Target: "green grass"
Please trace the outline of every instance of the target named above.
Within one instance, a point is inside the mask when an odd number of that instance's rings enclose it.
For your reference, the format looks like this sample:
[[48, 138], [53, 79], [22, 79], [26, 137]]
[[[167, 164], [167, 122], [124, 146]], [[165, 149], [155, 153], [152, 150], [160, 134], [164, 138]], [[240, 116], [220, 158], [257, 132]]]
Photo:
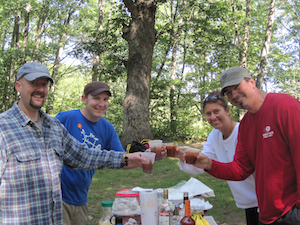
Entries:
[[223, 224], [232, 225], [246, 225], [245, 221], [244, 210], [237, 208], [230, 190], [226, 181], [217, 179], [205, 173], [200, 175], [190, 175], [180, 170], [178, 166], [178, 159], [172, 158], [165, 158], [162, 160], [155, 162], [152, 174], [143, 173], [141, 168], [130, 170], [115, 170], [109, 169], [97, 171], [93, 179], [93, 181], [89, 191], [89, 197], [88, 201], [89, 209], [89, 217], [93, 219], [88, 219], [88, 225], [98, 225], [98, 221], [101, 216], [101, 201], [106, 200], [115, 200], [117, 191], [125, 189], [130, 189], [138, 186], [144, 188], [166, 188], [174, 186], [183, 180], [188, 181], [191, 177], [195, 177], [209, 187], [214, 190], [215, 197], [206, 198], [214, 207], [208, 211], [209, 215], [213, 216], [219, 225]]

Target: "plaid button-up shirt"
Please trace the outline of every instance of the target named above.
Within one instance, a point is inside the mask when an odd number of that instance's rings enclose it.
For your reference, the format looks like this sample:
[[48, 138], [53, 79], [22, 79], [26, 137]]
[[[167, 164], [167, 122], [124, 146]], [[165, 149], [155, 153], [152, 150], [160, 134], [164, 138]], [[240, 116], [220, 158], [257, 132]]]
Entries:
[[24, 113], [15, 102], [13, 107], [0, 115], [0, 204], [0, 224], [21, 225], [19, 224], [38, 225], [46, 225], [50, 224], [63, 225], [62, 212], [62, 202], [61, 195], [60, 174], [62, 169], [63, 163], [73, 169], [84, 170], [112, 168], [120, 168], [121, 161], [123, 153], [119, 152], [102, 150], [91, 150], [71, 136], [61, 123], [56, 119], [48, 116], [40, 109], [40, 115], [43, 128], [42, 132]]

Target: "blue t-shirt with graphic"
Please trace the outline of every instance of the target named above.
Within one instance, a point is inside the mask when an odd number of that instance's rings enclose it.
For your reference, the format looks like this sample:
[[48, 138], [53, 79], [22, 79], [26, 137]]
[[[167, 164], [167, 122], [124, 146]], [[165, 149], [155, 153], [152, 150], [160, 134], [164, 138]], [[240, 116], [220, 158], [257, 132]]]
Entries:
[[[60, 112], [56, 117], [76, 139], [86, 144], [90, 148], [102, 150], [109, 150], [124, 151], [121, 144], [117, 133], [113, 125], [103, 118], [101, 116], [98, 122], [92, 122], [88, 120], [84, 117], [79, 109], [73, 110], [64, 112]], [[69, 204], [76, 205], [83, 205], [87, 203], [88, 199], [88, 192], [90, 184], [91, 184], [92, 178], [96, 171], [94, 170], [84, 171], [74, 170], [64, 165], [61, 175], [62, 197], [63, 201]]]

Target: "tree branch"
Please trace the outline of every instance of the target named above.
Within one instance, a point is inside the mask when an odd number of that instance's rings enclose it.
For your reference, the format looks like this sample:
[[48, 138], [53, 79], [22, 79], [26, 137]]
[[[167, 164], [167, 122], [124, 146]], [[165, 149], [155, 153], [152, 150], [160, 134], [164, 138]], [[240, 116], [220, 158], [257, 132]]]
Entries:
[[123, 0], [124, 3], [128, 10], [131, 12], [132, 16], [132, 17], [136, 17], [138, 13], [137, 7], [136, 7], [135, 3], [131, 0]]

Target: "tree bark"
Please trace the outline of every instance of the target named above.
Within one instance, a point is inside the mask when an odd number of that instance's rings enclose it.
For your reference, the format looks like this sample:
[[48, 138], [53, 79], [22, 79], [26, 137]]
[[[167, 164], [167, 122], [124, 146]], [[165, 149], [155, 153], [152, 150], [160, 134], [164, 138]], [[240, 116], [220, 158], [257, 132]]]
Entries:
[[46, 113], [47, 113], [51, 114], [53, 110], [54, 97], [55, 87], [55, 83], [58, 72], [60, 65], [61, 56], [62, 54], [66, 43], [67, 31], [68, 25], [69, 27], [71, 17], [78, 7], [80, 7], [82, 0], [80, 0], [78, 3], [77, 7], [73, 8], [70, 9], [66, 15], [64, 22], [64, 30], [60, 38], [59, 42], [59, 46], [57, 50], [52, 73], [53, 84], [50, 84], [50, 91], [46, 107]]
[[270, 44], [272, 32], [273, 25], [274, 21], [275, 9], [275, 0], [271, 0], [270, 5], [270, 7], [268, 19], [268, 23], [266, 31], [265, 40], [263, 48], [261, 54], [261, 59], [259, 69], [258, 71], [256, 84], [257, 88], [261, 89], [262, 87], [263, 76], [266, 65], [267, 58]]
[[18, 9], [17, 14], [15, 18], [14, 28], [13, 35], [11, 43], [11, 48], [17, 47], [18, 49], [19, 47], [19, 27], [20, 23], [21, 13]]
[[[101, 44], [101, 40], [100, 33], [103, 29], [103, 21], [104, 11], [103, 0], [99, 0], [98, 3], [98, 8], [99, 12], [98, 17], [98, 25], [99, 25], [98, 29], [97, 36], [96, 36], [98, 44]], [[98, 69], [99, 61], [99, 53], [95, 52], [94, 51], [93, 58], [92, 75], [92, 81], [96, 81], [98, 80], [99, 68]]]
[[[14, 58], [10, 58], [7, 64], [7, 68], [4, 70], [5, 74], [3, 82], [2, 80], [3, 86], [3, 90], [2, 103], [1, 110], [2, 112], [8, 109], [12, 104], [12, 103], [15, 99], [10, 96], [10, 93], [13, 92], [13, 85], [11, 85], [15, 80], [14, 73], [15, 75], [15, 70], [14, 68], [17, 62], [11, 59], [13, 59]], [[11, 48], [14, 52], [14, 49], [19, 49], [19, 45], [20, 35], [19, 36], [21, 12], [18, 10], [16, 14], [14, 23], [13, 32], [11, 40]]]
[[147, 139], [152, 138], [149, 119], [149, 95], [151, 75], [151, 71], [153, 55], [153, 51], [156, 40], [156, 31], [154, 27], [155, 23], [156, 1], [138, 0], [134, 2], [131, 0], [123, 0], [125, 5], [131, 13], [131, 22], [129, 26], [124, 24], [122, 29], [123, 37], [129, 44], [129, 56], [128, 61], [124, 62], [124, 64], [127, 70], [127, 84], [126, 95], [123, 104], [124, 110], [122, 143], [123, 147], [130, 143], [134, 140], [139, 141], [143, 139]]
[[[234, 19], [234, 23], [235, 33], [238, 41], [238, 45], [240, 49], [239, 54], [239, 66], [245, 68], [247, 67], [247, 54], [249, 43], [249, 38], [250, 26], [249, 22], [250, 18], [250, 13], [251, 3], [250, 5], [251, 0], [246, 0], [246, 21], [245, 28], [244, 41], [242, 41], [242, 38], [238, 30], [238, 27], [236, 19]], [[231, 4], [233, 13], [235, 12], [234, 2], [235, 1], [231, 0]]]
[[247, 66], [247, 53], [249, 45], [250, 27], [249, 20], [250, 22], [250, 10], [251, 6], [250, 2], [251, 2], [250, 0], [246, 0], [246, 20], [245, 32], [244, 36], [243, 47], [240, 60], [240, 66], [246, 68]]
[[26, 47], [28, 45], [28, 41], [29, 27], [29, 18], [31, 7], [30, 3], [29, 2], [26, 6], [25, 11], [25, 21], [24, 32], [23, 47]]
[[34, 60], [37, 58], [39, 46], [40, 45], [42, 36], [45, 30], [45, 25], [48, 18], [49, 12], [49, 4], [50, 4], [49, 0], [45, 0], [43, 1], [43, 5], [42, 12], [40, 14], [39, 23], [37, 25], [37, 35], [35, 49], [33, 57], [33, 61]]
[[[173, 43], [172, 57], [171, 62], [171, 81], [174, 81], [176, 78], [176, 73], [177, 57], [177, 53], [178, 45], [180, 40], [182, 28], [182, 23], [183, 19], [182, 16], [185, 8], [186, 2], [187, 1], [183, 1], [179, 11], [179, 21], [177, 27], [177, 32], [175, 29], [175, 35]], [[170, 102], [170, 113], [171, 111], [170, 118], [170, 122], [171, 134], [172, 136], [176, 136], [177, 130], [177, 105], [175, 91], [175, 86], [173, 83], [170, 88], [170, 96], [169, 94]], [[177, 8], [175, 13], [176, 14], [177, 12]]]

